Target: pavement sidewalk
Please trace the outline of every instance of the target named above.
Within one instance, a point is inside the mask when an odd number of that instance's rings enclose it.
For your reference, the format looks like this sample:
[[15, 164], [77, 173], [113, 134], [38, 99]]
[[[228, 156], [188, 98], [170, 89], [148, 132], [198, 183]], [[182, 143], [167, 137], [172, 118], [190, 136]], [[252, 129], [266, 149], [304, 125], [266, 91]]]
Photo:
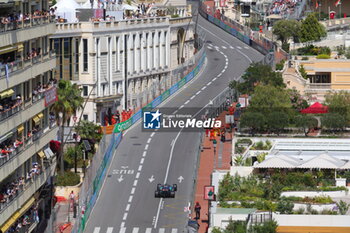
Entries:
[[56, 216], [56, 220], [54, 226], [53, 232], [58, 233], [70, 233], [74, 224], [73, 212], [69, 209], [70, 207], [68, 199], [63, 201], [57, 202], [55, 208]]
[[[205, 135], [203, 140], [202, 147], [203, 149], [200, 155], [199, 162], [199, 166], [197, 174], [197, 179], [196, 190], [195, 194], [194, 203], [199, 202], [201, 206], [200, 218], [198, 222], [200, 226], [198, 233], [206, 233], [209, 226], [209, 201], [204, 200], [204, 186], [211, 185], [211, 175], [214, 170], [226, 170], [230, 169], [231, 156], [232, 148], [232, 137], [231, 133], [226, 132], [226, 142], [222, 143], [220, 140], [220, 135], [216, 135], [217, 145], [216, 152], [214, 157], [214, 152], [213, 143], [207, 135]], [[223, 111], [218, 118], [223, 122], [225, 122], [225, 115], [229, 113], [226, 111]], [[194, 207], [192, 207], [192, 219], [195, 219], [195, 214]]]

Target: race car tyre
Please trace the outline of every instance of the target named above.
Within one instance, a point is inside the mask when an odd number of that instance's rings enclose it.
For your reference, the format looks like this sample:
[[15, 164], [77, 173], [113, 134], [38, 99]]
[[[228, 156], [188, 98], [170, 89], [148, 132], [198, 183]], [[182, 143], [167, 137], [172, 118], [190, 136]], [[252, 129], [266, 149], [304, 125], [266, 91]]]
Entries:
[[159, 192], [157, 191], [155, 191], [155, 198], [159, 198], [160, 196]]
[[161, 184], [157, 184], [157, 190], [159, 191], [161, 186], [163, 186]]
[[175, 192], [171, 192], [170, 194], [170, 198], [175, 198]]
[[177, 184], [173, 184], [174, 191], [176, 192], [177, 190]]

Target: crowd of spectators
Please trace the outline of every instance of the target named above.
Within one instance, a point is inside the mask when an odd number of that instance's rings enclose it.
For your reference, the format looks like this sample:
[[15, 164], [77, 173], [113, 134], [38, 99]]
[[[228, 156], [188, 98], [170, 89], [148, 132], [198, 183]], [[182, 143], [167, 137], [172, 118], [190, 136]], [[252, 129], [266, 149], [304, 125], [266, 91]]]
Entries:
[[51, 88], [57, 84], [57, 80], [52, 78], [46, 83], [48, 84], [43, 84], [40, 82], [38, 83], [36, 87], [34, 87], [32, 92], [33, 100], [34, 101], [39, 100], [37, 99], [41, 99], [37, 97], [41, 97], [42, 93], [43, 93]]
[[282, 16], [282, 17], [291, 14], [295, 11], [295, 8], [299, 1], [300, 2], [302, 1], [300, 0], [274, 0], [272, 4], [272, 6], [269, 13], [272, 14], [278, 14]]
[[37, 48], [32, 48], [32, 49], [29, 53], [28, 51], [24, 60], [29, 60], [36, 57], [41, 55], [41, 48], [39, 47]]
[[8, 97], [1, 99], [0, 100], [0, 121], [8, 117], [18, 111], [19, 111], [19, 107], [21, 106], [23, 102], [21, 97], [20, 95], [16, 95], [18, 96], [14, 99], [11, 98], [13, 97]]
[[40, 166], [37, 162], [33, 162], [31, 170], [27, 173], [26, 177], [21, 176], [14, 180], [3, 185], [0, 190], [0, 200], [1, 208], [11, 201], [22, 191], [27, 187], [25, 187], [29, 182], [34, 180], [36, 176], [40, 175], [42, 171], [41, 164]]
[[1, 26], [2, 25], [4, 25], [14, 23], [18, 23], [32, 19], [44, 17], [47, 17], [51, 15], [54, 15], [55, 11], [53, 8], [49, 10], [51, 11], [43, 10], [36, 10], [31, 13], [33, 14], [23, 14], [21, 11], [10, 13], [5, 16], [0, 17]]
[[6, 232], [7, 233], [23, 233], [27, 232], [28, 228], [35, 222], [39, 222], [38, 212], [38, 208], [37, 204], [26, 211], [26, 213], [19, 218]]

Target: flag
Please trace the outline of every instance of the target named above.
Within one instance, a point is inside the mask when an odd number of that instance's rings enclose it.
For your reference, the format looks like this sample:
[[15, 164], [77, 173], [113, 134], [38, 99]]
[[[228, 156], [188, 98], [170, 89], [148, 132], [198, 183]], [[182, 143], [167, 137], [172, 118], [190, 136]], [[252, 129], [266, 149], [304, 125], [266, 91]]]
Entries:
[[341, 4], [341, 0], [336, 0], [335, 5], [336, 7]]

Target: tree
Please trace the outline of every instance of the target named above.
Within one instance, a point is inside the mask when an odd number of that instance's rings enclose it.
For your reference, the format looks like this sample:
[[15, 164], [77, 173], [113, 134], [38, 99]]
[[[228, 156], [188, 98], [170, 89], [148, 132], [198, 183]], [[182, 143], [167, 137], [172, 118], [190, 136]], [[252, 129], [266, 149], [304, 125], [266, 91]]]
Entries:
[[[282, 43], [282, 47], [286, 47], [287, 46], [289, 48], [288, 40], [292, 37], [294, 42], [298, 42], [299, 40], [300, 24], [298, 21], [294, 20], [280, 20], [276, 22], [273, 27], [273, 32], [281, 42]], [[288, 48], [286, 51], [289, 50]]]
[[276, 210], [282, 214], [292, 214], [293, 212], [294, 205], [290, 200], [283, 198], [277, 203], [277, 207]]
[[245, 162], [243, 155], [237, 155], [239, 156], [235, 156], [234, 160], [234, 164], [237, 166], [243, 166], [244, 164], [244, 160]]
[[271, 85], [267, 85], [263, 86], [261, 85], [256, 87], [252, 96], [248, 110], [253, 112], [260, 113], [266, 116], [272, 112], [276, 111], [277, 112], [283, 112], [289, 115], [291, 112], [292, 107], [291, 102], [289, 95], [287, 91], [281, 88]]
[[254, 225], [251, 227], [250, 232], [259, 233], [276, 233], [276, 232], [278, 225], [276, 221], [272, 220], [273, 221], [267, 221], [262, 224]]
[[295, 110], [299, 111], [308, 107], [309, 106], [307, 100], [302, 96], [301, 95], [299, 91], [295, 89], [289, 89], [287, 90], [291, 101], [292, 106]]
[[230, 88], [235, 89], [240, 93], [243, 94], [250, 94], [254, 92], [254, 88], [258, 85], [270, 85], [278, 87], [285, 87], [285, 85], [283, 81], [282, 74], [278, 72], [274, 72], [270, 66], [269, 65], [265, 65], [258, 63], [252, 63], [248, 68], [242, 77], [242, 81], [241, 82], [237, 81], [233, 81], [229, 84]]
[[256, 131], [262, 130], [264, 128], [266, 119], [264, 115], [258, 112], [254, 112], [246, 111], [242, 116], [240, 120], [240, 127], [243, 128], [249, 128], [251, 133], [252, 134], [254, 135]]
[[60, 134], [61, 141], [60, 156], [60, 167], [62, 175], [64, 171], [63, 148], [64, 144], [64, 131], [63, 129], [64, 125], [69, 125], [70, 119], [78, 110], [82, 108], [83, 100], [81, 96], [81, 91], [76, 84], [72, 84], [69, 80], [60, 80], [58, 84], [58, 90], [57, 92], [58, 96], [58, 100], [51, 106], [51, 110], [55, 113], [57, 119], [59, 119], [60, 112], [62, 114], [62, 118], [60, 124], [62, 128]]
[[335, 92], [327, 94], [325, 98], [325, 102], [328, 107], [330, 113], [336, 113], [345, 117], [346, 121], [349, 122], [350, 120], [350, 93], [345, 91], [341, 91], [339, 92]]
[[300, 114], [302, 115], [298, 115], [295, 119], [295, 123], [297, 127], [302, 128], [305, 135], [306, 137], [310, 130], [318, 126], [318, 120], [313, 117], [308, 115]]
[[302, 21], [300, 31], [300, 36], [301, 42], [319, 41], [321, 38], [327, 35], [327, 33], [323, 25], [319, 23], [316, 16], [315, 17], [315, 13], [311, 13], [313, 14], [309, 14], [306, 19]]
[[289, 117], [288, 116], [285, 112], [281, 111], [274, 111], [270, 113], [269, 113], [267, 118], [266, 119], [268, 129], [272, 131], [277, 133], [277, 135], [287, 126], [288, 126], [289, 121]]
[[75, 127], [75, 129], [77, 133], [81, 138], [82, 139], [88, 139], [92, 141], [94, 141], [94, 143], [98, 143], [101, 140], [102, 136], [101, 130], [100, 127], [92, 122], [88, 121], [80, 121], [78, 125], [78, 126]]
[[324, 114], [321, 119], [322, 126], [328, 129], [330, 129], [334, 131], [342, 130], [346, 125], [347, 121], [346, 123], [345, 117], [337, 113], [327, 113], [329, 114]]
[[345, 201], [341, 200], [339, 200], [341, 201], [336, 203], [336, 204], [338, 208], [340, 214], [342, 215], [346, 215], [350, 207], [350, 204], [347, 204]]

